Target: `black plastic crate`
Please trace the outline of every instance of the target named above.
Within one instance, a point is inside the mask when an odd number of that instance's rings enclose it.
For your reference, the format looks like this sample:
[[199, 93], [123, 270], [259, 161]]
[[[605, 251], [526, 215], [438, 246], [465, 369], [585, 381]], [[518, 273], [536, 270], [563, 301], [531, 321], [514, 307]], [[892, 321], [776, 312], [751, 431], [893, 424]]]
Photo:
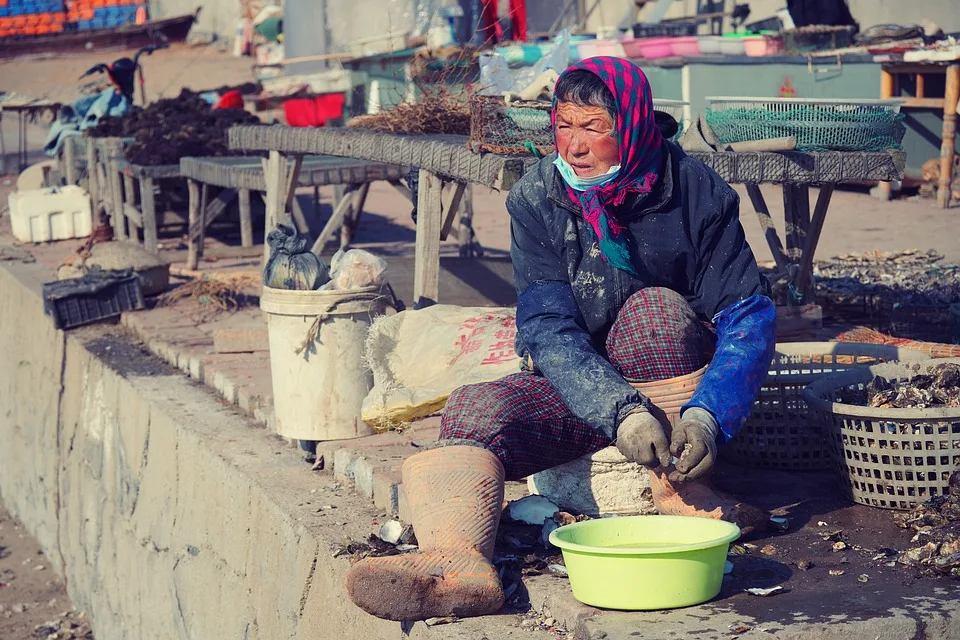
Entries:
[[634, 38], [667, 37], [693, 36], [697, 34], [699, 21], [693, 21], [691, 22], [670, 22], [654, 24], [638, 23], [633, 25]]
[[118, 317], [124, 311], [136, 310], [146, 308], [139, 278], [133, 270], [93, 270], [82, 277], [43, 284], [44, 308], [46, 315], [52, 316], [56, 329], [70, 329], [88, 324]]

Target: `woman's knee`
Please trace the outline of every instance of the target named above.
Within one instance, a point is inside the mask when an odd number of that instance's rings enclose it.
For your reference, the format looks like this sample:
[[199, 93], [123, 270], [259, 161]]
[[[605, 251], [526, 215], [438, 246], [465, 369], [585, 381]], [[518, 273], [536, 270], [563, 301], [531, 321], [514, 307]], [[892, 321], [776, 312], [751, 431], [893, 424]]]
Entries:
[[706, 336], [707, 331], [687, 301], [681, 294], [666, 288], [650, 287], [633, 294], [620, 311], [607, 339], [608, 357], [626, 378], [637, 381], [654, 381], [690, 373], [706, 364], [709, 346]]
[[441, 421], [440, 439], [464, 439], [488, 442], [506, 419], [507, 408], [500, 399], [496, 381], [462, 386], [452, 392], [447, 401]]

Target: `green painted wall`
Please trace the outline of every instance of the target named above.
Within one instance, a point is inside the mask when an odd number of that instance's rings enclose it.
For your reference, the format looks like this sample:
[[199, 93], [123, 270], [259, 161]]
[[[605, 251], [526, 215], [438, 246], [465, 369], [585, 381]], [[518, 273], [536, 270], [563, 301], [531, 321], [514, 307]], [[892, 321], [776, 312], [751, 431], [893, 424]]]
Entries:
[[[772, 97], [778, 96], [788, 77], [797, 97], [807, 98], [866, 99], [878, 98], [880, 90], [880, 65], [875, 63], [844, 62], [839, 66], [835, 59], [827, 59], [825, 63], [815, 64], [811, 70], [806, 61], [769, 63], [715, 64], [692, 63], [687, 65], [689, 77], [689, 96], [683, 98], [683, 67], [666, 67], [640, 63], [651, 83], [655, 96], [667, 99], [689, 99], [693, 114], [704, 112], [707, 96], [731, 96]], [[908, 128], [902, 145], [907, 153], [907, 174], [918, 176], [924, 162], [939, 155], [942, 126], [942, 111], [930, 109], [908, 109], [905, 123]], [[942, 80], [932, 76], [927, 85], [927, 94], [934, 95]], [[960, 154], [960, 136], [956, 147]], [[910, 93], [908, 86], [904, 92]]]

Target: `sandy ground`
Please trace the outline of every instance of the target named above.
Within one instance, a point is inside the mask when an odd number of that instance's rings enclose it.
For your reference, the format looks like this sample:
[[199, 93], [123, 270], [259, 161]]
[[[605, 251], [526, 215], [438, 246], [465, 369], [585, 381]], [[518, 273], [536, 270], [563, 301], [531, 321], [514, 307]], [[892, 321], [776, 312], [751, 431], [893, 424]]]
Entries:
[[[148, 100], [176, 96], [184, 86], [197, 90], [212, 89], [231, 84], [240, 84], [252, 80], [253, 59], [233, 57], [213, 47], [197, 47], [177, 45], [141, 58]], [[108, 64], [119, 58], [133, 55], [132, 50], [50, 58], [22, 59], [0, 63], [0, 90], [19, 93], [64, 102], [73, 100], [80, 95], [80, 87], [91, 79], [77, 80], [81, 75], [98, 62]], [[139, 104], [139, 89], [136, 98]]]
[[40, 549], [37, 543], [5, 509], [0, 502], [0, 638], [7, 640], [20, 640], [30, 638], [47, 638], [89, 640], [93, 638], [89, 625], [83, 614], [72, 610], [64, 584]]

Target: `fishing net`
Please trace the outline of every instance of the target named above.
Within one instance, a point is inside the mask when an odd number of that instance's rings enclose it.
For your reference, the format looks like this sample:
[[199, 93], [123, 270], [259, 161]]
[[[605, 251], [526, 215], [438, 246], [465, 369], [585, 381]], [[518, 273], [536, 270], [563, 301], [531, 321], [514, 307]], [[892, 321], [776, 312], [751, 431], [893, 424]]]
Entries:
[[884, 105], [854, 104], [812, 104], [771, 102], [766, 104], [726, 102], [707, 106], [705, 116], [720, 142], [726, 144], [792, 136], [797, 137], [797, 151], [880, 151], [900, 148], [905, 132], [904, 115]]

